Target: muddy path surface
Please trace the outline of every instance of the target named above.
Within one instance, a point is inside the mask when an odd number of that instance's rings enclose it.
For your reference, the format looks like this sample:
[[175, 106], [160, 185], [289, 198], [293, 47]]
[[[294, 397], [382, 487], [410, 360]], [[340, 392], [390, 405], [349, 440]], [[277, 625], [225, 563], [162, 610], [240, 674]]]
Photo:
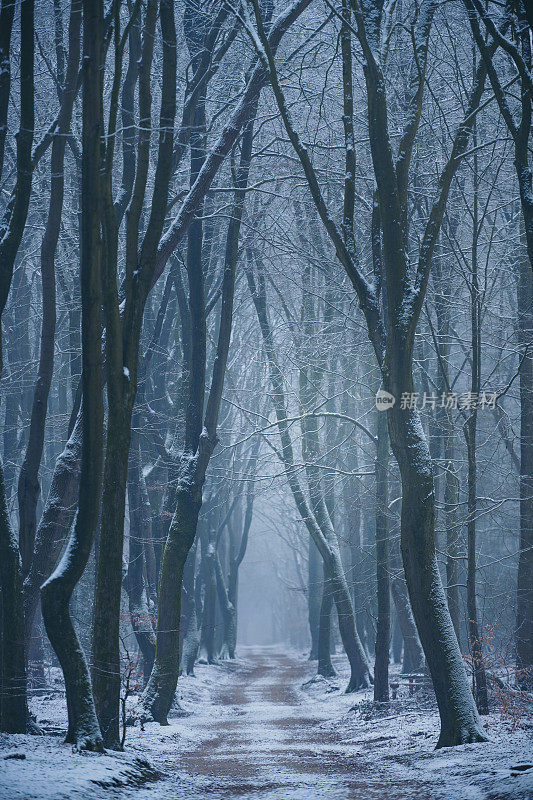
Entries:
[[434, 796], [429, 786], [408, 776], [392, 780], [385, 770], [375, 768], [373, 750], [379, 747], [378, 743], [358, 742], [338, 733], [327, 716], [327, 707], [308, 698], [300, 687], [315, 674], [316, 665], [272, 649], [245, 650], [242, 661], [221, 664], [223, 679], [214, 691], [212, 711], [206, 715], [194, 713], [183, 721], [183, 734], [160, 740], [158, 753], [151, 754], [151, 760], [163, 774], [161, 780], [139, 792], [143, 798], [154, 800], [186, 797], [190, 799], [261, 798], [265, 800], [313, 800], [326, 797], [330, 800], [430, 798]]

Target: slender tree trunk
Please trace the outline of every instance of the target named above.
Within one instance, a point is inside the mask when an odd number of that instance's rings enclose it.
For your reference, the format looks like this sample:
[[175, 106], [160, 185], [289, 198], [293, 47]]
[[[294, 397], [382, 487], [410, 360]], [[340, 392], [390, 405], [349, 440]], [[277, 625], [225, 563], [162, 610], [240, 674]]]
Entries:
[[520, 386], [521, 422], [520, 449], [520, 549], [517, 582], [517, 610], [516, 633], [517, 671], [518, 684], [527, 689], [533, 688], [533, 352], [533, 281], [531, 267], [526, 258], [523, 246], [519, 264], [518, 287], [519, 337], [521, 349]]
[[388, 679], [389, 665], [390, 630], [390, 578], [388, 520], [388, 455], [389, 445], [386, 414], [378, 411], [377, 425], [378, 429], [377, 437], [376, 478], [376, 558], [377, 580], [377, 603], [378, 611], [375, 656], [374, 683], [374, 702], [389, 702], [389, 683]]
[[[400, 664], [402, 659], [403, 639], [398, 617], [398, 613], [397, 610], [393, 617], [392, 632], [392, 652], [394, 664]], [[392, 584], [391, 586], [391, 592], [392, 590]]]
[[[473, 692], [479, 714], [489, 714], [486, 676], [483, 659], [482, 641], [479, 630], [476, 593], [477, 562], [476, 545], [477, 485], [477, 408], [473, 407], [464, 425], [467, 449], [468, 467], [467, 541], [467, 624], [472, 660], [473, 682]], [[481, 384], [481, 307], [477, 258], [479, 227], [478, 202], [478, 164], [477, 153], [473, 155], [473, 226], [471, 278], [471, 342], [472, 364], [471, 389], [472, 396], [478, 397]], [[477, 145], [476, 130], [474, 126], [473, 145]]]
[[[457, 513], [459, 498], [459, 482], [455, 462], [455, 434], [452, 413], [450, 409], [437, 408], [439, 419], [439, 434], [443, 442], [442, 449], [445, 466], [444, 493], [444, 515], [446, 534], [446, 593], [449, 611], [457, 638], [460, 645], [460, 614], [458, 577], [459, 555], [460, 525], [457, 518]], [[450, 356], [450, 325], [452, 310], [449, 300], [451, 288], [450, 276], [446, 280], [443, 271], [443, 258], [437, 257], [434, 264], [435, 304], [438, 336], [434, 339], [438, 358], [438, 394], [450, 392], [449, 362]], [[450, 208], [449, 233], [455, 237], [460, 221], [458, 214]]]
[[331, 662], [331, 618], [333, 606], [333, 596], [330, 582], [324, 568], [322, 598], [320, 607], [317, 652], [317, 658], [318, 660], [317, 673], [322, 676], [327, 677], [333, 677], [336, 673]]
[[24, 733], [27, 727], [28, 715], [26, 697], [26, 672], [24, 640], [24, 620], [22, 598], [22, 569], [19, 550], [15, 535], [11, 527], [5, 492], [3, 467], [0, 462], [0, 524], [2, 531], [0, 539], [0, 576], [2, 583], [1, 607], [2, 617], [1, 631], [2, 635], [1, 658], [2, 670], [0, 688], [0, 730], [10, 733]]
[[194, 669], [200, 645], [200, 632], [198, 619], [199, 611], [199, 603], [197, 599], [197, 588], [196, 583], [201, 581], [200, 575], [196, 573], [196, 557], [198, 536], [195, 541], [187, 557], [182, 594], [182, 605], [186, 603], [186, 611], [181, 615], [180, 626], [185, 622], [183, 645], [181, 649], [181, 673], [188, 675], [194, 675]]
[[[151, 534], [150, 527], [150, 509], [146, 505], [142, 490], [143, 478], [141, 470], [140, 454], [138, 436], [135, 436], [130, 453], [128, 473], [128, 499], [130, 523], [128, 568], [125, 580], [125, 585], [128, 595], [130, 619], [143, 660], [143, 668], [144, 682], [147, 682], [152, 669], [155, 656], [155, 637], [147, 601], [147, 593], [144, 577], [144, 548], [146, 540]], [[134, 428], [138, 427], [139, 419], [133, 421]]]
[[61, 104], [57, 129], [53, 139], [50, 166], [50, 194], [48, 214], [41, 249], [42, 306], [43, 310], [38, 375], [34, 391], [27, 447], [18, 481], [19, 527], [19, 540], [22, 556], [23, 573], [28, 572], [33, 552], [37, 521], [37, 505], [40, 493], [39, 471], [43, 450], [49, 391], [53, 375], [56, 319], [56, 300], [55, 257], [59, 236], [63, 205], [64, 185], [64, 158], [67, 136], [69, 131], [73, 105], [76, 94], [80, 52], [81, 0], [72, 0], [69, 25], [69, 57], [65, 84], [61, 91]]
[[207, 540], [203, 542], [202, 561], [201, 567], [203, 576], [204, 590], [204, 595], [201, 630], [200, 649], [200, 661], [210, 664], [215, 663], [215, 638], [216, 616], [217, 585], [216, 570], [216, 547], [214, 539], [216, 530], [210, 530]]
[[476, 442], [477, 413], [473, 410], [465, 426], [467, 434], [468, 468], [468, 501], [467, 534], [467, 623], [472, 660], [473, 682], [473, 692], [477, 707], [480, 714], [488, 714], [488, 700], [486, 676], [483, 659], [482, 644], [479, 629], [476, 594], [477, 557], [476, 552], [476, 524], [477, 502], [476, 479], [477, 469], [475, 448]]
[[[2, 642], [0, 688], [0, 729], [10, 732], [25, 732], [28, 721], [24, 648], [24, 619], [22, 593], [22, 568], [18, 544], [10, 522], [3, 467], [0, 462], [0, 578], [2, 593]], [[14, 265], [26, 224], [32, 184], [32, 171], [31, 155], [34, 127], [34, 0], [22, 0], [20, 7], [20, 127], [16, 142], [16, 184], [2, 220], [2, 235], [0, 241], [0, 319], [4, 311], [12, 281]], [[0, 94], [0, 125], [7, 117], [10, 81], [9, 64], [9, 51], [14, 9], [7, 8], [10, 4], [2, 3], [0, 22], [4, 27], [0, 35], [1, 61]], [[5, 134], [3, 130], [0, 135], [0, 169], [3, 162]], [[0, 331], [0, 376], [2, 372], [2, 337]]]
[[[346, 521], [348, 528], [348, 539], [350, 558], [350, 592], [352, 600], [357, 631], [363, 647], [367, 651], [365, 626], [363, 621], [362, 590], [362, 581], [361, 576], [363, 552], [362, 547], [362, 518], [359, 491], [355, 481], [348, 479], [344, 484], [343, 490]], [[355, 472], [358, 468], [357, 457], [351, 465]]]
[[458, 575], [459, 558], [460, 530], [457, 514], [459, 498], [459, 481], [456, 473], [455, 460], [455, 436], [451, 416], [448, 412], [445, 435], [445, 457], [446, 469], [444, 502], [445, 506], [446, 540], [446, 592], [449, 611], [459, 645], [461, 641], [460, 630], [460, 615]]
[[321, 603], [320, 596], [320, 584], [321, 580], [320, 571], [321, 557], [318, 549], [312, 538], [313, 537], [309, 537], [308, 566], [308, 590], [307, 594], [308, 606], [308, 617], [311, 640], [311, 647], [309, 656], [309, 660], [313, 661], [318, 659], [318, 645], [319, 623]]
[[82, 455], [78, 512], [74, 529], [61, 562], [42, 588], [42, 610], [47, 633], [61, 665], [65, 681], [69, 722], [67, 740], [81, 749], [103, 750], [103, 743], [95, 710], [88, 666], [69, 613], [69, 605], [72, 593], [87, 564], [98, 522], [100, 502], [103, 450], [102, 342], [101, 317], [102, 294], [101, 281], [101, 248], [100, 227], [101, 223], [100, 150], [102, 112], [101, 105], [101, 62], [103, 43], [103, 3], [99, 0], [83, 0], [83, 65], [82, 192], [81, 281], [82, 311], [82, 378], [83, 390], [82, 413]]
[[234, 660], [237, 642], [238, 618], [238, 584], [239, 570], [246, 554], [251, 526], [253, 517], [254, 497], [253, 481], [255, 474], [260, 443], [258, 438], [249, 460], [250, 470], [242, 533], [238, 552], [234, 554], [233, 543], [233, 536], [230, 536], [230, 557], [228, 581], [228, 599], [233, 607], [235, 618], [232, 634], [228, 641], [228, 657]]
[[[229, 598], [220, 561], [217, 553], [216, 555], [215, 565], [216, 569], [217, 589], [219, 604], [222, 613], [224, 629], [224, 633], [223, 640], [229, 657], [233, 659], [235, 655], [236, 637], [236, 616], [235, 609]], [[234, 655], [229, 656], [230, 652]]]

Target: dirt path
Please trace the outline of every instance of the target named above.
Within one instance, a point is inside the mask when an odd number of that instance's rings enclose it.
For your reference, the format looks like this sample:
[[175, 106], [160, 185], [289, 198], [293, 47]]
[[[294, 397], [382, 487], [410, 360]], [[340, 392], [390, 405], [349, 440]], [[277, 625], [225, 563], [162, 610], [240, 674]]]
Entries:
[[311, 800], [326, 797], [330, 800], [417, 798], [430, 798], [428, 787], [411, 777], [392, 783], [373, 769], [371, 758], [361, 756], [359, 743], [347, 743], [327, 721], [327, 715], [318, 703], [308, 702], [301, 691], [302, 684], [314, 675], [316, 666], [271, 649], [245, 651], [244, 661], [223, 664], [220, 669], [233, 673], [215, 692], [215, 701], [210, 719], [195, 713], [183, 721], [186, 732], [179, 742], [162, 739], [156, 764], [165, 774], [164, 779], [141, 791], [142, 798], [219, 798], [260, 798], [266, 800]]
[[[180, 679], [177, 695], [185, 714], [172, 714], [167, 727], [154, 723], [128, 728], [125, 753], [74, 753], [59, 734], [0, 736], [0, 800], [251, 800], [514, 800], [533, 800], [533, 721], [525, 717], [518, 727], [495, 710], [487, 720], [490, 742], [434, 751], [440, 724], [432, 696], [403, 697], [377, 710], [368, 690], [347, 696], [343, 691], [348, 675], [346, 656], [333, 656], [340, 677], [334, 680], [316, 679], [316, 664], [276, 648], [240, 648], [238, 660], [213, 666], [197, 665], [197, 676]], [[63, 731], [67, 716], [63, 695], [53, 694], [33, 700], [33, 710], [39, 723]]]

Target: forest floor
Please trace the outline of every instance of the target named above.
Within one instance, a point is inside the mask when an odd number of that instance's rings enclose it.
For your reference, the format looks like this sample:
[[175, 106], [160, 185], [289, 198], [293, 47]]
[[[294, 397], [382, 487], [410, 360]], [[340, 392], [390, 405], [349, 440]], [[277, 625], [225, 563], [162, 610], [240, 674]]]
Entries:
[[316, 666], [297, 654], [274, 648], [241, 648], [238, 661], [196, 667], [196, 676], [180, 679], [178, 694], [181, 709], [172, 714], [167, 727], [152, 723], [127, 729], [126, 753], [100, 755], [73, 753], [58, 734], [66, 718], [62, 694], [49, 695], [32, 701], [32, 709], [47, 735], [0, 737], [0, 799], [5, 800], [62, 800], [66, 798], [121, 798], [135, 800], [304, 800], [383, 800], [453, 800], [531, 800], [533, 796], [533, 719], [502, 718], [501, 708], [486, 719], [491, 742], [435, 751], [439, 721], [432, 695], [419, 690], [412, 698], [405, 696], [377, 710], [368, 691], [347, 695], [343, 692], [347, 677], [346, 660], [341, 655], [333, 658], [339, 676], [329, 680], [314, 677]]

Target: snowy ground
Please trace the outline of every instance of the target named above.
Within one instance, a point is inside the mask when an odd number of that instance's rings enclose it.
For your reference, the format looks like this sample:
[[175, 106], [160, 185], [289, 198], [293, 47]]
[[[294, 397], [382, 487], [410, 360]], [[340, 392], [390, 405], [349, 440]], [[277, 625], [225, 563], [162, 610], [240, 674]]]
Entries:
[[[113, 797], [141, 800], [222, 800], [236, 797], [245, 800], [356, 800], [420, 798], [427, 800], [517, 800], [533, 798], [533, 719], [523, 719], [518, 727], [494, 714], [487, 719], [491, 743], [434, 751], [439, 721], [431, 697], [420, 694], [393, 702], [386, 710], [376, 712], [366, 692], [345, 696], [346, 662], [341, 655], [334, 659], [340, 677], [329, 681], [312, 679], [316, 667], [297, 654], [287, 654], [275, 648], [243, 648], [237, 662], [223, 662], [217, 666], [197, 666], [197, 677], [180, 679], [178, 696], [186, 715], [174, 716], [168, 728], [152, 724], [128, 729], [125, 754], [100, 755], [73, 753], [59, 735], [0, 737], [0, 798], [14, 800], [53, 800]], [[38, 720], [52, 728], [64, 726], [66, 717], [62, 695], [32, 701]]]

